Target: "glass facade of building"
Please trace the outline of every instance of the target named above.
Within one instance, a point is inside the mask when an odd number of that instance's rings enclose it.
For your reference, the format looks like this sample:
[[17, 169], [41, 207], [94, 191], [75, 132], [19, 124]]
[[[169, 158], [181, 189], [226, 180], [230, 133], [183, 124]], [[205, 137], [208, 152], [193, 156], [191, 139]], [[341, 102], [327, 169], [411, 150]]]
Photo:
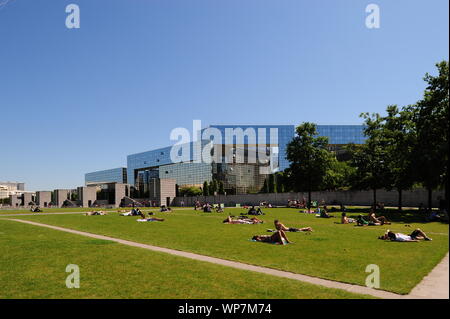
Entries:
[[357, 144], [364, 144], [366, 138], [363, 131], [365, 127], [362, 125], [317, 125], [318, 136], [325, 136], [329, 138], [329, 145], [343, 145], [352, 143]]
[[122, 183], [127, 183], [127, 172], [126, 168], [121, 167], [121, 168], [110, 169], [88, 173], [85, 174], [85, 184], [87, 185], [91, 183], [109, 183], [113, 182]]
[[[215, 163], [194, 163], [194, 143], [185, 144], [190, 152], [183, 162], [175, 163], [171, 161], [171, 146], [141, 153], [129, 155], [127, 159], [127, 171], [128, 183], [135, 186], [141, 194], [145, 194], [151, 179], [157, 177], [162, 179], [167, 178], [176, 179], [178, 185], [202, 185], [204, 181], [215, 179], [223, 181], [226, 189], [234, 189], [239, 193], [259, 190], [262, 186], [267, 175], [261, 172], [261, 167], [278, 167], [277, 171], [282, 171], [289, 167], [289, 163], [286, 157], [287, 144], [291, 141], [295, 134], [295, 125], [212, 125], [202, 130], [202, 149], [209, 141], [214, 140], [215, 136], [206, 136], [211, 132], [220, 132], [221, 141], [214, 141], [213, 155], [217, 147], [221, 147], [222, 157]], [[328, 137], [331, 149], [336, 150], [341, 148], [338, 146], [351, 143], [360, 144], [364, 143], [363, 125], [317, 125], [318, 135]], [[258, 154], [258, 150], [265, 150], [267, 155], [271, 152], [272, 157], [264, 163], [257, 157], [253, 158], [250, 154]], [[235, 154], [243, 148], [243, 161], [239, 161]], [[242, 133], [240, 139], [236, 138], [236, 134]], [[253, 144], [252, 139], [257, 143]], [[251, 157], [254, 161], [249, 160]]]

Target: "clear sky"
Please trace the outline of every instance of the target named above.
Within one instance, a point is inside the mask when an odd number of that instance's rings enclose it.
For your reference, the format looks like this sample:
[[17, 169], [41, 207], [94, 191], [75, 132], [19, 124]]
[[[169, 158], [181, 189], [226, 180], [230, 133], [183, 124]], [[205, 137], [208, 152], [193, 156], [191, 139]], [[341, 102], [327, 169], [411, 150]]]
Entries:
[[[304, 121], [326, 124], [361, 124], [359, 114], [364, 111], [383, 112], [388, 104], [412, 104], [421, 97], [425, 85], [422, 79], [426, 72], [435, 73], [435, 63], [448, 58], [448, 0], [207, 0], [0, 0], [0, 180], [24, 181], [28, 190], [47, 190], [80, 186], [84, 183], [84, 172], [126, 166], [126, 155], [170, 145], [169, 134], [174, 127], [192, 127], [192, 119], [200, 119], [205, 124], [299, 124]], [[380, 29], [369, 29], [365, 27], [366, 7], [370, 2], [378, 4], [381, 11]], [[81, 14], [81, 29], [67, 29], [65, 6], [71, 3], [79, 4]]]

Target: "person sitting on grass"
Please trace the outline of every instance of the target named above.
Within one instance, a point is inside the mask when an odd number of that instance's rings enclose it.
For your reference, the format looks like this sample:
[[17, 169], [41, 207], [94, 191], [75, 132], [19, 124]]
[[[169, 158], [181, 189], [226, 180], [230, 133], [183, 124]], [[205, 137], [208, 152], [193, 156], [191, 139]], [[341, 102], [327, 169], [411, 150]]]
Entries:
[[325, 218], [331, 218], [335, 216], [328, 214], [326, 207], [325, 205], [323, 209], [319, 209], [321, 208], [319, 206], [316, 211], [318, 216], [316, 217]]
[[237, 219], [232, 219], [231, 216], [228, 216], [223, 222], [223, 223], [234, 224], [259, 224], [263, 223], [263, 221], [256, 218], [257, 217], [249, 218], [243, 218], [241, 217]]
[[278, 220], [274, 220], [275, 229], [278, 231], [282, 231], [297, 232], [311, 232], [313, 231], [311, 227], [297, 228], [289, 227], [289, 228], [287, 227]]
[[264, 214], [259, 206], [257, 210], [254, 205], [249, 209], [248, 214], [249, 215], [264, 215]]
[[386, 224], [388, 225], [392, 224], [387, 220], [387, 218], [383, 216], [376, 217], [375, 211], [373, 208], [369, 213], [369, 221], [375, 224], [379, 224], [382, 225]]
[[170, 207], [166, 207], [166, 205], [161, 205], [160, 210], [160, 212], [170, 212], [172, 211]]
[[107, 213], [102, 211], [90, 211], [92, 212], [88, 212], [84, 215], [88, 216], [103, 215], [107, 215]]
[[[346, 215], [346, 212], [342, 212], [341, 217], [342, 215], [341, 219], [341, 223], [344, 224], [354, 223], [355, 221], [356, 220], [352, 218], [348, 218]], [[362, 217], [361, 214], [360, 216]]]
[[141, 219], [137, 219], [138, 222], [146, 222], [157, 221], [161, 221], [161, 222], [165, 220], [162, 218], [153, 217], [145, 218], [145, 216]]
[[220, 213], [224, 212], [224, 209], [219, 205], [215, 207], [215, 211], [218, 213]]
[[[358, 227], [359, 226], [369, 226], [370, 224], [369, 222], [365, 220], [363, 216], [361, 214], [359, 215], [358, 216], [358, 217], [356, 221]], [[380, 225], [379, 223], [378, 225]]]
[[377, 238], [383, 240], [387, 240], [401, 242], [417, 242], [421, 240], [431, 241], [432, 239], [427, 236], [421, 229], [416, 229], [409, 235], [404, 234], [400, 233], [395, 233], [389, 230], [387, 230], [385, 234]]
[[253, 236], [252, 240], [259, 242], [261, 242], [277, 244], [285, 245], [286, 244], [291, 243], [288, 239], [284, 231], [283, 230], [279, 230], [274, 233], [275, 234], [269, 235], [257, 235]]

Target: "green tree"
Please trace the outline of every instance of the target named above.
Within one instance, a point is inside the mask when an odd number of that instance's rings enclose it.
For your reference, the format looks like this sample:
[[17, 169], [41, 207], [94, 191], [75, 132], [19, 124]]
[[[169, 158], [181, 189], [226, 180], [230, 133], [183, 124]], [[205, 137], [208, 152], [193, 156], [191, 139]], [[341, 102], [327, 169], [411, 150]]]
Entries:
[[349, 165], [348, 163], [343, 161], [341, 162], [334, 159], [331, 163], [330, 167], [327, 171], [326, 175], [324, 179], [323, 189], [330, 190], [345, 190], [349, 189], [351, 185], [350, 180], [351, 182], [351, 177], [354, 173], [354, 168]]
[[310, 210], [311, 202], [311, 191], [320, 189], [323, 183], [328, 170], [334, 158], [333, 154], [327, 149], [328, 143], [328, 138], [317, 136], [316, 124], [306, 122], [299, 125], [296, 129], [296, 135], [293, 139], [287, 146], [287, 158], [291, 163], [288, 169], [288, 174], [292, 184], [294, 191], [302, 191], [306, 190], [308, 193], [308, 210]]
[[206, 181], [204, 181], [203, 185], [203, 189], [202, 189], [204, 197], [205, 196], [209, 196], [209, 191], [208, 182]]
[[385, 158], [387, 173], [385, 179], [386, 181], [385, 186], [387, 190], [397, 189], [398, 193], [398, 205], [400, 211], [402, 208], [402, 191], [412, 188], [414, 181], [413, 152], [417, 141], [415, 126], [413, 120], [413, 114], [410, 110], [410, 107], [405, 107], [400, 111], [396, 105], [387, 106], [387, 115], [382, 118], [382, 122], [381, 133], [384, 137], [387, 152]]
[[359, 189], [373, 189], [373, 205], [377, 205], [377, 189], [385, 188], [390, 185], [390, 178], [388, 173], [386, 160], [389, 152], [388, 145], [388, 141], [383, 133], [382, 126], [383, 118], [378, 114], [363, 113], [359, 115], [365, 119], [365, 126], [364, 133], [367, 137], [364, 145], [349, 145], [347, 150], [350, 150], [351, 156], [350, 165], [356, 168], [354, 176], [352, 178], [352, 187]]
[[264, 181], [264, 183], [262, 188], [260, 192], [263, 193], [269, 193], [268, 179], [267, 177]]
[[418, 179], [428, 190], [428, 206], [431, 210], [432, 203], [431, 200], [432, 190], [440, 186], [445, 186], [445, 197], [448, 203], [449, 196], [448, 177], [448, 165], [449, 143], [448, 139], [449, 125], [449, 64], [447, 60], [436, 64], [439, 73], [436, 77], [426, 73], [424, 80], [427, 84], [423, 98], [414, 106], [410, 109], [415, 113], [413, 118], [417, 131], [417, 140], [414, 157], [414, 166], [416, 170]]
[[198, 188], [200, 187], [192, 186], [184, 186], [186, 187], [181, 187], [179, 188], [179, 192], [180, 196], [198, 196], [202, 194], [202, 189]]
[[220, 195], [224, 195], [225, 193], [224, 185], [223, 181], [219, 181], [219, 187], [218, 192]]
[[275, 181], [274, 174], [270, 174], [268, 178], [268, 193], [275, 193]]
[[218, 185], [216, 180], [214, 179], [210, 182], [209, 187], [209, 193], [210, 195], [214, 195], [218, 190]]

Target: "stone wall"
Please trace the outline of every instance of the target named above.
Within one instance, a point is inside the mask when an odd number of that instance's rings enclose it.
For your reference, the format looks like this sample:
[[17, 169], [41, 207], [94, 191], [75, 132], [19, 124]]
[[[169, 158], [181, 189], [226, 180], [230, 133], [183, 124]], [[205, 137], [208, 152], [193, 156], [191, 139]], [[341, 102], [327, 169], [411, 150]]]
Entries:
[[41, 208], [43, 207], [47, 207], [51, 202], [51, 192], [49, 191], [37, 191], [36, 194], [36, 198], [37, 206], [38, 204]]
[[[227, 206], [234, 206], [237, 204], [259, 205], [260, 202], [266, 201], [277, 206], [286, 206], [288, 200], [300, 200], [309, 198], [307, 193], [271, 193], [267, 194], [255, 194], [233, 195], [200, 196], [196, 197], [176, 197], [173, 202], [173, 206], [180, 206], [180, 202], [184, 200], [184, 206], [193, 206], [195, 201], [214, 203], [223, 203]], [[330, 192], [312, 192], [312, 201], [320, 201], [324, 200], [326, 204], [330, 205], [343, 203], [344, 205], [365, 206], [370, 206], [373, 202], [373, 191], [340, 191]], [[428, 192], [424, 189], [418, 189], [403, 192], [402, 201], [404, 207], [418, 207], [421, 203], [426, 206], [428, 202]], [[398, 206], [398, 192], [394, 191], [377, 190], [377, 201], [385, 204], [385, 206]], [[444, 198], [444, 191], [434, 191], [432, 195], [432, 201], [433, 207], [439, 207], [439, 201]]]

